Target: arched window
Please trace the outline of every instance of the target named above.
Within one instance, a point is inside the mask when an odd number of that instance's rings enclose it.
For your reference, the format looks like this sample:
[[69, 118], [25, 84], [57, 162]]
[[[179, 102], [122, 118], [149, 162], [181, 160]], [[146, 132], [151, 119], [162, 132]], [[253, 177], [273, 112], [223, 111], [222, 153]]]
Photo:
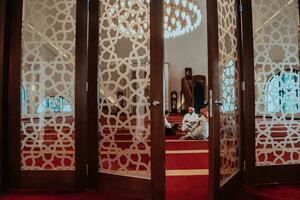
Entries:
[[230, 59], [227, 63], [223, 72], [222, 82], [223, 80], [222, 89], [222, 101], [223, 107], [222, 105], [222, 110], [224, 113], [229, 112], [233, 112], [236, 108], [235, 102], [236, 100], [235, 78], [235, 64], [234, 60]]
[[38, 106], [37, 113], [42, 113], [48, 110], [53, 112], [55, 113], [59, 113], [63, 112], [65, 113], [72, 112], [72, 105], [68, 102], [70, 101], [65, 100], [64, 97], [59, 97], [61, 96], [56, 97], [52, 96], [44, 100], [42, 104]]
[[267, 111], [270, 112], [275, 112], [294, 113], [299, 112], [300, 104], [300, 98], [299, 91], [300, 93], [299, 77], [298, 73], [295, 69], [291, 72], [287, 72], [281, 73], [281, 72], [270, 78], [265, 87], [265, 104], [267, 107]]
[[26, 113], [27, 111], [26, 100], [27, 102], [27, 92], [25, 87], [23, 86], [25, 85], [21, 85], [21, 103], [22, 113]]

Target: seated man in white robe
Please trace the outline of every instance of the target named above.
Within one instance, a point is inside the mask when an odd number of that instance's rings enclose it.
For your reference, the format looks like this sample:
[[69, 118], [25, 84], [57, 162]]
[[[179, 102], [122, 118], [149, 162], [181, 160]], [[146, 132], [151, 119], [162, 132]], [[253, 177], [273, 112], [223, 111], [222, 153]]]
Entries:
[[197, 128], [197, 124], [199, 119], [198, 115], [194, 112], [194, 108], [193, 107], [189, 107], [188, 109], [188, 113], [184, 116], [182, 124], [182, 131], [192, 132]]
[[188, 132], [188, 134], [180, 138], [180, 139], [187, 140], [197, 139], [200, 140], [207, 139], [209, 135], [209, 130], [208, 117], [208, 113], [207, 109], [203, 108], [200, 110], [201, 116], [197, 121], [196, 128], [192, 131]]

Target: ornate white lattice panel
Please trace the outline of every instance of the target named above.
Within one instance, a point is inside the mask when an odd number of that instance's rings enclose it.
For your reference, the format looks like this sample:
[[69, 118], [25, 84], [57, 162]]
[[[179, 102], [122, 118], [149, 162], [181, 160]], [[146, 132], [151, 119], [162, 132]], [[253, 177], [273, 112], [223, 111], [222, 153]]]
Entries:
[[274, 165], [295, 164], [300, 164], [300, 91], [299, 68], [299, 54], [298, 31], [299, 22], [298, 5], [298, 1], [294, 0], [252, 0], [253, 22], [254, 42], [255, 64], [255, 101], [256, 105], [255, 109], [256, 117], [256, 166]]
[[240, 90], [240, 79], [238, 61], [238, 54], [237, 47], [238, 49], [237, 28], [237, 21], [236, 0], [218, 0], [218, 24], [219, 46], [219, 57], [220, 65], [219, 63], [220, 83], [220, 97], [222, 100], [222, 105], [220, 109], [220, 182], [221, 186], [225, 183], [239, 170], [240, 140], [240, 125], [239, 102], [240, 96], [239, 92]]
[[[135, 30], [141, 30], [144, 24], [150, 24], [150, 6], [149, 1], [143, 0], [120, 1], [110, 0], [100, 0], [100, 39], [99, 50], [100, 48], [98, 81], [99, 101], [98, 107], [99, 115], [99, 170], [100, 172], [145, 178], [150, 178], [150, 105], [149, 101], [150, 77], [150, 30], [148, 27], [143, 33]], [[136, 20], [132, 20], [132, 16], [135, 16]]]
[[75, 22], [76, 0], [24, 0], [23, 7], [22, 61], [22, 88], [21, 141], [21, 166], [22, 170], [74, 170], [75, 144], [74, 96], [75, 58]]

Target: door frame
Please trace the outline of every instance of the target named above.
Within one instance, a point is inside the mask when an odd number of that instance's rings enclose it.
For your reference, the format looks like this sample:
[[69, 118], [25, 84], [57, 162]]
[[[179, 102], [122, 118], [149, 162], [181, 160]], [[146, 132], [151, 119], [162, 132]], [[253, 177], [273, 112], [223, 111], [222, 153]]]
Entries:
[[[300, 164], [296, 165], [268, 166], [257, 167], [255, 164], [256, 163], [255, 150], [255, 130], [255, 82], [254, 65], [255, 67], [254, 58], [254, 44], [253, 40], [254, 36], [253, 32], [252, 11], [252, 0], [242, 0], [243, 10], [242, 16], [243, 26], [243, 43], [244, 41], [243, 50], [244, 54], [243, 59], [244, 66], [245, 96], [248, 98], [244, 100], [244, 109], [245, 111], [243, 119], [246, 128], [244, 130], [245, 135], [244, 139], [245, 149], [244, 153], [245, 155], [246, 167], [245, 180], [247, 184], [253, 184], [288, 183], [300, 183]], [[300, 6], [300, 1], [298, 0], [298, 6]], [[300, 10], [298, 7], [298, 13]]]
[[219, 198], [220, 172], [220, 161], [219, 157], [220, 153], [220, 141], [218, 132], [219, 128], [217, 124], [221, 123], [220, 122], [219, 112], [217, 108], [213, 103], [214, 100], [219, 99], [215, 91], [217, 91], [219, 87], [219, 82], [213, 80], [218, 80], [219, 78], [218, 74], [219, 70], [219, 56], [218, 33], [218, 19], [217, 4], [217, 0], [211, 0], [207, 2], [207, 16], [211, 16], [207, 18], [208, 56], [208, 95], [209, 103], [208, 101], [209, 109], [209, 133], [210, 131], [209, 140], [209, 199], [214, 200]]
[[154, 199], [160, 200], [165, 198], [165, 152], [164, 131], [163, 94], [163, 76], [164, 54], [163, 21], [163, 9], [164, 7], [163, 0], [150, 0], [150, 22], [156, 22], [150, 24], [150, 74], [155, 74], [150, 81], [150, 102], [156, 100], [162, 103], [158, 106], [151, 106], [151, 166], [151, 180], [120, 176], [102, 173], [98, 173], [98, 165], [99, 161], [98, 154], [98, 112], [94, 112], [98, 109], [98, 102], [97, 98], [98, 94], [97, 88], [98, 80], [98, 56], [100, 52], [98, 48], [99, 40], [99, 0], [90, 0], [89, 13], [89, 36], [88, 83], [89, 87], [88, 96], [88, 130], [88, 168], [89, 172], [88, 185], [96, 190], [112, 192], [131, 197], [139, 198]]
[[74, 190], [82, 189], [86, 183], [85, 179], [86, 175], [86, 143], [87, 117], [86, 106], [86, 92], [82, 92], [86, 90], [87, 58], [87, 10], [88, 0], [77, 0], [76, 5], [76, 26], [75, 75], [75, 116], [81, 116], [76, 119], [75, 128], [76, 132], [75, 143], [75, 171], [25, 171], [21, 172], [20, 159], [21, 148], [20, 145], [20, 98], [21, 76], [21, 53], [22, 17], [23, 1], [11, 0], [9, 6], [7, 13], [9, 28], [8, 33], [9, 47], [8, 58], [9, 62], [8, 85], [8, 102], [7, 106], [8, 110], [8, 122], [7, 124], [8, 130], [6, 134], [4, 143], [7, 143], [6, 155], [7, 161], [5, 168], [6, 177], [5, 178], [5, 185], [7, 189], [62, 190]]
[[161, 102], [160, 105], [155, 107], [151, 105], [151, 172], [151, 193], [152, 199], [162, 200], [165, 199], [166, 193], [166, 183], [165, 160], [165, 138], [164, 111], [165, 106], [163, 86], [164, 84], [164, 40], [163, 15], [164, 13], [164, 0], [151, 0], [150, 7], [150, 25], [151, 29], [150, 44], [150, 56], [151, 70], [150, 74], [156, 76], [152, 76], [151, 81], [151, 86], [150, 102], [158, 101]]
[[0, 2], [0, 192], [3, 191], [4, 187], [4, 156], [4, 141], [3, 143], [5, 129], [4, 129], [5, 111], [6, 110], [4, 105], [5, 103], [5, 96], [4, 92], [6, 84], [6, 77], [4, 76], [7, 64], [7, 55], [6, 57], [7, 51], [7, 20], [7, 0], [3, 0], [1, 1]]
[[[210, 133], [209, 140], [209, 200], [220, 199], [229, 199], [236, 193], [241, 186], [243, 181], [243, 171], [244, 167], [243, 156], [243, 131], [244, 127], [242, 123], [243, 109], [242, 105], [243, 97], [242, 87], [239, 88], [240, 100], [239, 104], [240, 114], [240, 152], [240, 171], [236, 174], [224, 185], [220, 188], [220, 116], [219, 106], [214, 103], [217, 100], [221, 99], [219, 95], [220, 86], [219, 81], [219, 46], [218, 23], [218, 0], [207, 1], [207, 16], [209, 16], [207, 25], [208, 35], [208, 53], [209, 95], [209, 113], [210, 111], [209, 126]], [[237, 3], [236, 7], [237, 13], [237, 30], [238, 44], [237, 48], [238, 58], [238, 69], [240, 73], [240, 86], [242, 86], [243, 71], [242, 54], [241, 48], [242, 42], [241, 32], [240, 5], [240, 1], [236, 0]]]

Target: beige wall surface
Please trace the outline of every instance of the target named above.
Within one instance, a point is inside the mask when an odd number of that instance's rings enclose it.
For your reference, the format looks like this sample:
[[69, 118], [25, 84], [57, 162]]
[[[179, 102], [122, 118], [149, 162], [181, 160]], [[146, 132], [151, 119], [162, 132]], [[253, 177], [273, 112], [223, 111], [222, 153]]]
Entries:
[[202, 21], [199, 27], [194, 31], [180, 37], [172, 39], [165, 40], [165, 62], [169, 64], [169, 78], [170, 92], [176, 90], [179, 96], [180, 95], [181, 87], [181, 80], [184, 76], [184, 68], [189, 67], [193, 68], [193, 75], [205, 75], [207, 78], [208, 72], [208, 67], [207, 36], [207, 25], [206, 4], [206, 0], [200, 0], [200, 8], [202, 16]]

